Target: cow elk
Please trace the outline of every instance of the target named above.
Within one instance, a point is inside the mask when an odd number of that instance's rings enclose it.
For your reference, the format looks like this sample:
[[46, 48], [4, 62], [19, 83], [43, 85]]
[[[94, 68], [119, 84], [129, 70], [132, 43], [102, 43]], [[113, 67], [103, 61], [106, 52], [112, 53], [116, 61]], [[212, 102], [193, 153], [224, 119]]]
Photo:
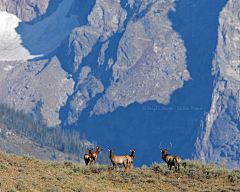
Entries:
[[104, 150], [102, 149], [97, 146], [96, 152], [92, 152], [91, 155], [91, 160], [90, 164], [94, 161], [95, 166], [96, 164], [96, 162], [99, 151], [100, 152]]
[[177, 166], [178, 168], [178, 173], [180, 170], [180, 164], [181, 160], [179, 156], [175, 156], [167, 154], [168, 150], [171, 149], [172, 145], [171, 141], [170, 144], [171, 145], [170, 148], [163, 150], [160, 146], [161, 146], [161, 142], [159, 146], [161, 152], [162, 152], [162, 159], [167, 163], [168, 167], [170, 167], [170, 171], [171, 169], [171, 167], [174, 166], [175, 166], [175, 172], [177, 172]]
[[125, 156], [117, 156], [112, 154], [115, 149], [112, 150], [108, 149], [110, 152], [110, 159], [113, 164], [113, 171], [115, 166], [115, 170], [116, 169], [118, 164], [123, 164], [125, 168], [125, 172], [127, 172], [128, 164], [128, 158]]
[[87, 152], [84, 156], [84, 158], [86, 166], [88, 166], [88, 163], [91, 161], [92, 157], [91, 158], [92, 150], [94, 149], [88, 149], [88, 148], [86, 149], [90, 152], [88, 154]]
[[130, 150], [131, 154], [131, 155], [126, 154], [125, 157], [127, 157], [128, 161], [128, 165], [129, 169], [133, 169], [133, 164], [134, 154], [136, 151], [137, 150], [134, 151]]

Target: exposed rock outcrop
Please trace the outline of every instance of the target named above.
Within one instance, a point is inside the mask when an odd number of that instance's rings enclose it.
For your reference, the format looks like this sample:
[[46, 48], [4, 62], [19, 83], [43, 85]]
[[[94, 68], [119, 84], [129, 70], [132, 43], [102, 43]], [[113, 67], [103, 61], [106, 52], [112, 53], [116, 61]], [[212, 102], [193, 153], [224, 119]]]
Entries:
[[165, 104], [169, 103], [170, 96], [175, 90], [183, 87], [183, 82], [190, 80], [190, 75], [186, 67], [185, 54], [186, 50], [182, 41], [177, 33], [172, 30], [171, 23], [167, 18], [167, 14], [170, 9], [173, 9], [173, 5], [169, 2], [159, 1], [152, 4], [149, 1], [146, 6], [148, 10], [145, 16], [136, 21], [132, 21], [128, 22], [125, 32], [119, 43], [117, 55], [117, 60], [113, 66], [113, 81], [106, 91], [106, 94], [100, 99], [98, 101], [93, 110], [96, 115], [107, 113], [108, 111], [113, 112], [117, 107], [121, 106], [126, 107], [130, 104], [135, 102], [142, 103], [146, 101], [155, 100], [159, 103]]
[[[105, 88], [103, 95], [99, 98], [91, 111], [91, 115], [95, 114], [98, 115], [113, 111], [120, 106], [126, 107], [130, 104], [136, 102], [141, 103], [151, 100], [155, 100], [159, 103], [165, 104], [169, 103], [170, 95], [176, 90], [183, 87], [183, 82], [190, 80], [190, 75], [186, 67], [185, 54], [186, 50], [182, 41], [178, 35], [171, 27], [171, 23], [167, 16], [169, 10], [174, 10], [174, 5], [172, 1], [145, 1], [140, 3], [136, 3], [133, 9], [133, 1], [122, 7], [120, 1], [103, 1], [98, 0], [93, 8], [91, 13], [88, 17], [88, 21], [89, 25], [77, 28], [71, 33], [67, 45], [67, 53], [64, 66], [73, 74], [80, 72], [81, 68], [87, 65], [92, 68], [93, 72], [97, 71], [95, 76], [100, 80]], [[98, 59], [92, 62], [98, 62], [98, 66], [95, 64], [83, 63], [82, 59], [94, 52], [93, 47], [97, 45], [101, 47]], [[79, 115], [83, 108], [76, 109], [77, 98], [79, 98], [79, 91], [73, 98], [74, 105], [70, 104], [71, 116], [77, 110]], [[116, 41], [117, 36], [121, 37], [115, 54], [111, 53], [111, 41]], [[68, 124], [74, 123], [73, 119], [68, 117]], [[116, 59], [110, 56], [116, 54]], [[99, 75], [101, 73], [106, 75]]]
[[61, 107], [65, 105], [69, 95], [73, 93], [74, 82], [70, 75], [64, 71], [61, 67], [60, 63], [56, 57], [54, 57], [50, 60], [44, 60], [29, 62], [1, 62], [0, 67], [0, 71], [1, 75], [0, 84], [1, 95], [0, 98], [1, 102], [6, 103], [18, 110], [22, 109], [26, 112], [31, 112], [33, 108], [35, 108], [37, 102], [41, 100], [44, 104], [41, 110], [43, 116], [47, 121], [49, 126], [55, 126], [60, 123], [59, 116], [59, 111]]
[[15, 0], [17, 1], [11, 0], [0, 0], [0, 11], [6, 11], [15, 15], [20, 19], [25, 22], [29, 22], [46, 13], [49, 6], [49, 1], [51, 0]]
[[196, 145], [198, 150], [197, 157], [207, 162], [215, 161], [219, 164], [223, 161], [228, 162], [232, 167], [239, 167], [240, 164], [238, 160], [240, 156], [240, 129], [239, 125], [240, 117], [239, 118], [240, 109], [240, 55], [239, 51], [240, 47], [240, 16], [239, 12], [240, 6], [240, 2], [236, 0], [229, 1], [221, 12], [219, 18], [218, 42], [215, 59], [213, 62], [213, 66], [212, 73], [215, 77], [211, 108], [209, 112], [206, 116], [205, 122], [202, 127], [204, 132], [199, 137]]
[[123, 23], [126, 18], [126, 11], [123, 9], [121, 7], [118, 0], [97, 0], [92, 10], [92, 11], [88, 17], [88, 24], [81, 27], [75, 28], [70, 35], [67, 43], [65, 48], [66, 50], [65, 54], [62, 60], [65, 61], [65, 65], [68, 71], [72, 73], [76, 73], [82, 61], [82, 58], [86, 56], [91, 52], [94, 45], [99, 41], [103, 42], [112, 36], [112, 35], [123, 27]]

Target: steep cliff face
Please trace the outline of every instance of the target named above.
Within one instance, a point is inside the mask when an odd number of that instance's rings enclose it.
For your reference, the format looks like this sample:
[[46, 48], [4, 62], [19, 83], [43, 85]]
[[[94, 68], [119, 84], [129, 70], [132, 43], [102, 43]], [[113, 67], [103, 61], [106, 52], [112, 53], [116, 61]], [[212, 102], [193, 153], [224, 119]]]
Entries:
[[239, 43], [240, 39], [240, 26], [239, 22], [240, 18], [240, 12], [239, 14], [240, 5], [240, 1], [229, 1], [221, 12], [219, 17], [218, 40], [215, 57], [213, 64], [212, 74], [215, 76], [214, 81], [214, 88], [212, 96], [212, 102], [210, 110], [206, 117], [206, 118], [202, 127], [203, 131], [197, 142], [199, 146], [198, 151], [198, 158], [208, 162], [215, 161], [220, 164], [223, 161], [227, 162], [233, 167], [239, 167], [240, 147], [239, 140], [240, 142], [239, 112], [240, 108], [240, 77], [239, 73], [240, 63]]

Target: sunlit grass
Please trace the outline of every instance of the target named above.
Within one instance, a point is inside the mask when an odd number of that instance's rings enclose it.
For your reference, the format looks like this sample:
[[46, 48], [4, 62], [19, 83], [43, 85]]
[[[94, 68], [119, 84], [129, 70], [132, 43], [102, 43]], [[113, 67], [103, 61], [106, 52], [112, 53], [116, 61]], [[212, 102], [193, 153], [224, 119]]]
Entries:
[[15, 191], [44, 191], [49, 192], [72, 191], [156, 191], [240, 191], [240, 170], [229, 170], [223, 165], [218, 167], [213, 164], [205, 164], [196, 160], [184, 160], [185, 168], [182, 165], [179, 174], [169, 170], [165, 163], [160, 164], [155, 162], [150, 167], [144, 166], [130, 170], [126, 174], [124, 168], [119, 167], [116, 172], [112, 170], [112, 166], [100, 165], [90, 167], [86, 167], [79, 164], [75, 164], [70, 161], [59, 162], [53, 161], [43, 161], [36, 159], [32, 156], [27, 156], [19, 157], [15, 155], [11, 155], [4, 152], [0, 152], [0, 192]]

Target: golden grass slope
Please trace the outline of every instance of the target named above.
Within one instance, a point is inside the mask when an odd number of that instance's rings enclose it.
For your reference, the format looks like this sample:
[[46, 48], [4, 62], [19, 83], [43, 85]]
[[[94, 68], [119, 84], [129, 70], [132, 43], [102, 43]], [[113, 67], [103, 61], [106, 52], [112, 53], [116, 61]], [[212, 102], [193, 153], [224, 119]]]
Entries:
[[234, 170], [230, 171], [223, 166], [217, 167], [213, 164], [206, 164], [196, 161], [185, 160], [186, 167], [181, 167], [180, 173], [174, 173], [168, 170], [167, 165], [154, 163], [151, 167], [144, 166], [130, 170], [126, 174], [123, 168], [118, 168], [118, 171], [113, 171], [112, 166], [104, 165], [99, 165], [90, 167], [86, 167], [79, 164], [75, 164], [70, 161], [59, 162], [51, 161], [44, 161], [38, 160], [31, 156], [24, 156], [20, 157], [15, 155], [8, 154], [5, 152], [0, 152], [0, 192], [31, 191], [47, 192], [80, 191], [117, 191], [175, 191], [210, 191], [240, 191], [240, 170]]

